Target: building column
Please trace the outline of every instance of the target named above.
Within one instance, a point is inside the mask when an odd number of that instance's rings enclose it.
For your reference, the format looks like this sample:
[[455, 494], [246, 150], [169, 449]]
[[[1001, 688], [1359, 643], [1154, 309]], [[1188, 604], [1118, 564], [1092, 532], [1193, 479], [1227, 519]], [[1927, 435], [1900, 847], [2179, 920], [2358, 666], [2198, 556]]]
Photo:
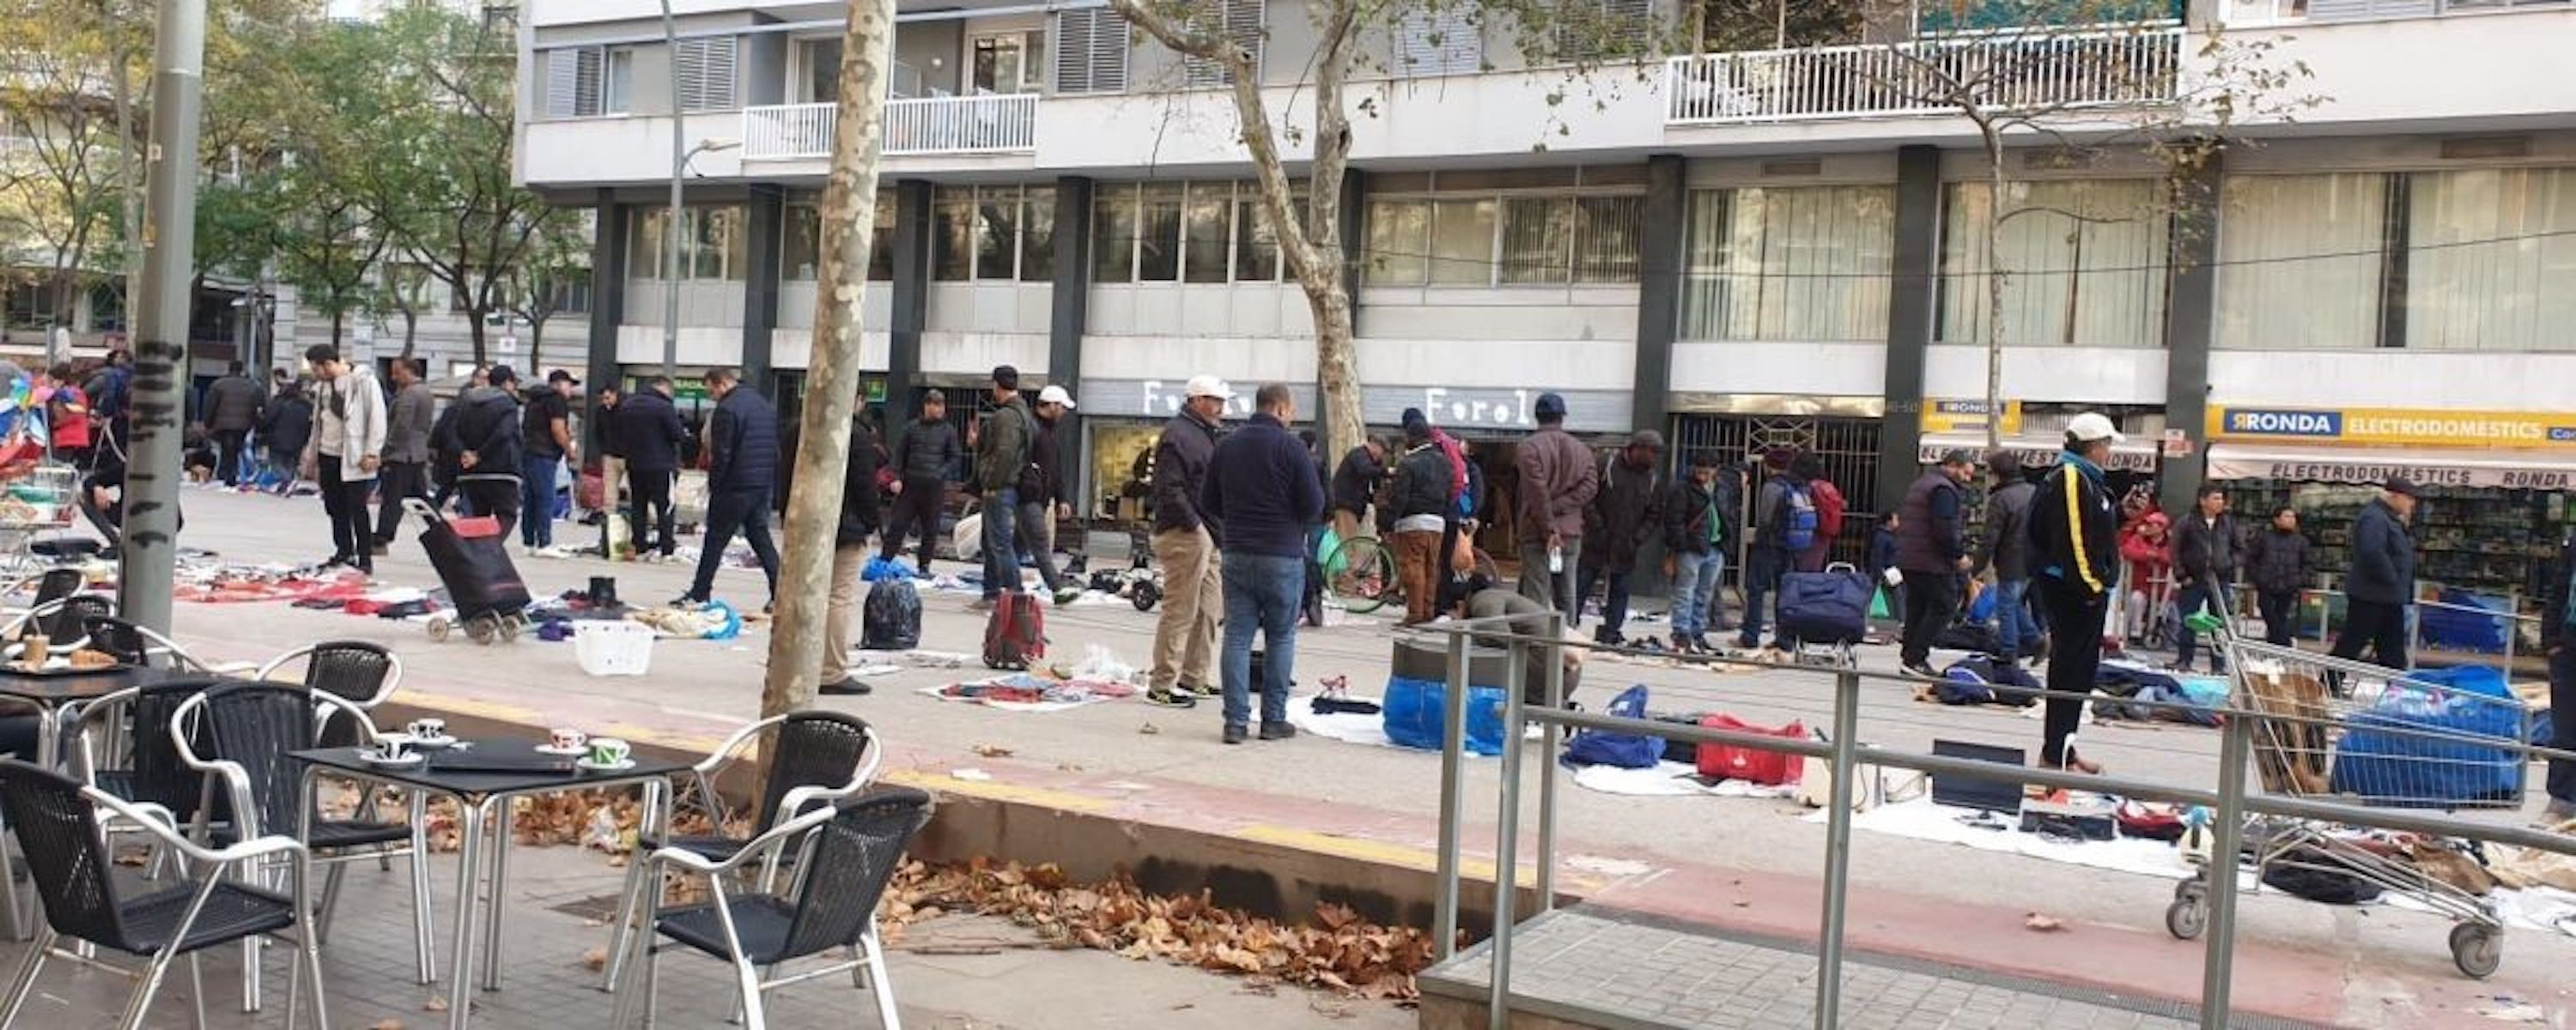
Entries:
[[1674, 345], [1677, 338], [1682, 271], [1686, 267], [1685, 160], [1677, 155], [1655, 155], [1648, 158], [1647, 192], [1642, 204], [1641, 268], [1633, 379], [1632, 428], [1666, 432]]
[[752, 184], [745, 204], [745, 235], [748, 265], [744, 282], [744, 310], [739, 364], [746, 382], [772, 399], [781, 395], [772, 373], [772, 354], [777, 320], [782, 238], [784, 229], [784, 190], [776, 184]]
[[594, 391], [600, 386], [620, 383], [619, 337], [624, 315], [631, 206], [615, 203], [610, 190], [600, 189], [594, 204], [595, 224], [591, 268], [592, 282], [588, 320], [588, 348], [584, 379]]
[[2182, 429], [2196, 444], [2189, 458], [2168, 459], [2159, 478], [2159, 496], [2166, 512], [2189, 511], [2205, 470], [2206, 420], [2209, 403], [2209, 367], [2213, 336], [2220, 211], [2218, 197], [2224, 154], [2219, 151], [2176, 185], [2176, 207], [2173, 213], [2171, 263], [2165, 332], [2167, 358], [2166, 427]]
[[1890, 309], [1884, 371], [1884, 408], [1878, 460], [1876, 511], [1888, 512], [1900, 509], [1918, 464], [1928, 355], [1934, 331], [1941, 216], [1940, 150], [1934, 146], [1918, 145], [1899, 147]]
[[1094, 180], [1085, 176], [1059, 176], [1055, 187], [1049, 356], [1046, 382], [1076, 394], [1077, 402], [1083, 337], [1087, 327], [1090, 274], [1093, 252], [1091, 211], [1094, 199]]
[[921, 374], [921, 342], [926, 323], [932, 232], [932, 183], [926, 180], [910, 179], [897, 181], [889, 335], [887, 427], [900, 427], [915, 415], [913, 393]]

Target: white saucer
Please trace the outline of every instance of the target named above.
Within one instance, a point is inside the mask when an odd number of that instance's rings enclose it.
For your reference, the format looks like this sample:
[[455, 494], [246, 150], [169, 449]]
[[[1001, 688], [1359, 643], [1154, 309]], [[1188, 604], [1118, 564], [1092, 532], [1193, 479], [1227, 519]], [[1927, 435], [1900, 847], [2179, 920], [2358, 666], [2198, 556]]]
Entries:
[[562, 748], [549, 744], [541, 744], [533, 747], [533, 751], [543, 754], [566, 757], [583, 756], [587, 754], [588, 746]]
[[411, 737], [411, 743], [413, 747], [426, 750], [444, 750], [458, 747], [461, 743], [460, 739], [452, 735], [445, 735], [437, 737]]
[[426, 762], [426, 755], [415, 752], [396, 759], [388, 759], [363, 750], [359, 754], [359, 758], [369, 765], [386, 768], [405, 768]]
[[635, 768], [636, 762], [632, 757], [621, 762], [614, 764], [601, 764], [595, 763], [590, 759], [586, 757], [575, 760], [574, 764], [579, 770], [594, 772], [620, 772]]

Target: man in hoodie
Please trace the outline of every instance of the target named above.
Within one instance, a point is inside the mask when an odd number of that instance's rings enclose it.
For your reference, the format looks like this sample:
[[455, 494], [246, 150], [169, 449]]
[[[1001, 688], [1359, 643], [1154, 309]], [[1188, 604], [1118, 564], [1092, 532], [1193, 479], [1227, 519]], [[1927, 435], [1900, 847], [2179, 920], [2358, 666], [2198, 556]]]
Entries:
[[672, 491], [686, 429], [672, 400], [673, 384], [665, 376], [648, 379], [643, 388], [622, 399], [612, 428], [621, 450], [633, 506], [632, 540], [637, 561], [669, 561], [676, 550], [676, 530]]
[[1658, 515], [1664, 484], [1660, 471], [1665, 441], [1652, 429], [1634, 433], [1625, 448], [1601, 465], [1598, 490], [1584, 514], [1587, 536], [1576, 594], [1578, 605], [1567, 625], [1574, 626], [1597, 581], [1607, 579], [1603, 623], [1594, 634], [1597, 642], [1614, 647], [1624, 643], [1623, 631], [1630, 599], [1629, 582], [1640, 548], [1648, 536], [1662, 530]]
[[891, 452], [890, 463], [898, 477], [889, 487], [895, 499], [882, 536], [880, 557], [890, 560], [897, 557], [908, 534], [917, 527], [920, 534], [917, 572], [928, 575], [939, 536], [949, 477], [963, 451], [957, 430], [947, 419], [945, 393], [935, 388], [924, 393], [921, 414], [904, 427]]
[[[2548, 571], [2542, 625], [2542, 645], [2547, 656], [2550, 700], [2552, 737], [2548, 746], [2556, 751], [2576, 753], [2576, 714], [2576, 685], [2576, 535], [2563, 542], [2555, 562]], [[2550, 757], [2545, 786], [2549, 799], [2541, 820], [2543, 825], [2555, 828], [2576, 817], [2576, 759]]]
[[2246, 543], [2243, 565], [2257, 594], [2258, 609], [2265, 624], [2265, 641], [2278, 646], [2290, 646], [2294, 639], [2293, 619], [2307, 572], [2308, 541], [2300, 531], [2297, 510], [2285, 505], [2278, 508], [2265, 529], [2252, 535]]
[[[2214, 484], [2203, 486], [2197, 494], [2195, 510], [2184, 518], [2176, 543], [2176, 571], [2180, 582], [2179, 613], [2184, 621], [2177, 626], [2178, 646], [2175, 671], [2190, 672], [2197, 649], [2197, 633], [2189, 626], [2189, 616], [2205, 611], [2224, 616], [2232, 609], [2230, 593], [2237, 570], [2237, 537], [2224, 490]], [[2211, 658], [2213, 674], [2225, 674], [2225, 656], [2213, 647]]]
[[1566, 403], [1560, 395], [1549, 391], [1538, 396], [1533, 412], [1539, 428], [1519, 444], [1516, 460], [1519, 482], [1516, 535], [1522, 561], [1519, 587], [1523, 595], [1579, 619], [1576, 579], [1582, 551], [1584, 514], [1598, 490], [1600, 470], [1592, 451], [1565, 431]]
[[1295, 418], [1294, 399], [1287, 386], [1275, 383], [1262, 386], [1255, 395], [1255, 412], [1244, 426], [1214, 446], [1198, 499], [1205, 518], [1218, 528], [1224, 608], [1224, 634], [1221, 664], [1224, 705], [1223, 743], [1240, 745], [1249, 734], [1252, 642], [1256, 629], [1264, 641], [1259, 738], [1280, 741], [1296, 735], [1286, 716], [1303, 594], [1307, 532], [1323, 511], [1323, 489], [1309, 450], [1285, 429]]
[[2064, 454], [2034, 495], [2028, 533], [2032, 562], [2037, 566], [2034, 581], [2055, 637], [2048, 661], [2044, 714], [2045, 738], [2038, 761], [2042, 767], [2099, 775], [2103, 767], [2080, 757], [2070, 743], [2082, 721], [2086, 698], [2096, 685], [2110, 594], [2117, 584], [2116, 559], [2119, 513], [2102, 470], [2113, 446], [2124, 439], [2107, 417], [2087, 411], [2069, 422]]
[[1672, 584], [1672, 647], [1683, 654], [1704, 653], [1714, 650], [1705, 636], [1708, 627], [1709, 597], [1718, 587], [1724, 567], [1725, 517], [1713, 489], [1718, 476], [1719, 457], [1712, 451], [1703, 450], [1694, 455], [1689, 475], [1668, 486], [1658, 507], [1666, 552], [1665, 570]]
[[311, 399], [302, 383], [291, 379], [281, 384], [271, 396], [262, 413], [259, 432], [271, 466], [276, 470], [279, 480], [275, 491], [281, 495], [290, 494], [301, 467], [301, 456], [312, 435], [313, 409]]
[[1918, 676], [1937, 678], [1939, 674], [1929, 666], [1929, 654], [1934, 640], [1957, 613], [1963, 590], [1961, 576], [1972, 567], [1965, 543], [1962, 487], [1973, 476], [1974, 460], [1966, 450], [1945, 451], [1938, 465], [1924, 472], [1909, 489], [1902, 503], [1897, 564], [1903, 574], [1906, 612], [1900, 657], [1903, 669]]
[[708, 499], [703, 547], [691, 588], [674, 603], [687, 608], [702, 605], [712, 598], [714, 576], [733, 537], [738, 533], [748, 542], [764, 573], [770, 597], [774, 602], [780, 560], [768, 524], [780, 461], [778, 417], [767, 399], [741, 384], [739, 370], [727, 367], [710, 370], [703, 378], [709, 394], [719, 402], [710, 421], [708, 440]]
[[551, 549], [558, 474], [568, 458], [578, 461], [570, 426], [570, 399], [580, 386], [576, 379], [563, 369], [549, 372], [545, 388], [528, 392], [523, 409], [522, 518], [519, 527], [522, 544], [530, 553]]
[[373, 538], [366, 503], [382, 462], [387, 426], [384, 396], [371, 371], [363, 364], [346, 362], [332, 345], [318, 344], [306, 349], [306, 359], [320, 385], [317, 430], [307, 445], [301, 463], [305, 471], [316, 478], [332, 526], [334, 553], [325, 565], [347, 565], [371, 575]]
[[989, 611], [1001, 593], [1022, 593], [1023, 577], [1019, 551], [1020, 535], [1016, 530], [1020, 506], [1020, 483], [1030, 464], [1030, 438], [1036, 433], [1035, 420], [1018, 391], [1019, 375], [1015, 367], [1004, 364], [993, 369], [990, 395], [994, 408], [983, 416], [974, 442], [976, 481], [982, 493], [982, 549], [985, 567], [981, 598], [970, 606], [969, 611]]
[[380, 494], [380, 507], [375, 528], [373, 554], [385, 555], [396, 538], [405, 500], [426, 497], [427, 467], [436, 399], [413, 362], [397, 360], [390, 371], [394, 393], [388, 413]]
[[1226, 404], [1235, 396], [1221, 378], [1201, 374], [1187, 381], [1183, 409], [1166, 425], [1156, 445], [1153, 481], [1155, 530], [1151, 542], [1154, 559], [1163, 570], [1165, 597], [1156, 633], [1148, 700], [1170, 706], [1194, 706], [1196, 696], [1216, 695], [1221, 689], [1216, 673], [1217, 623], [1223, 602], [1221, 574], [1216, 544], [1221, 527], [1201, 503]]
[[207, 386], [204, 419], [219, 448], [219, 480], [228, 486], [239, 486], [242, 477], [244, 449], [250, 433], [256, 426], [266, 398], [265, 390], [246, 376], [243, 362], [229, 362], [227, 374]]
[[1419, 409], [1406, 409], [1402, 418], [1407, 447], [1397, 466], [1380, 518], [1388, 522], [1399, 586], [1407, 608], [1404, 625], [1425, 623], [1437, 615], [1442, 585], [1449, 578], [1441, 573], [1443, 531], [1455, 513], [1450, 461], [1433, 440], [1427, 418]]
[[1018, 491], [1019, 509], [1018, 527], [1023, 549], [1033, 555], [1040, 575], [1058, 605], [1071, 604], [1083, 592], [1058, 571], [1054, 553], [1057, 520], [1072, 515], [1059, 434], [1065, 414], [1076, 407], [1073, 397], [1062, 386], [1050, 385], [1042, 389], [1032, 413], [1036, 421]]
[[2036, 486], [2024, 476], [2019, 456], [2011, 450], [1998, 450], [1988, 455], [1988, 469], [1993, 486], [1986, 502], [1983, 537], [1970, 575], [1993, 574], [1998, 597], [1997, 634], [2005, 658], [2035, 658], [2046, 649], [2041, 627], [2032, 613], [2029, 590], [2028, 529]]
[[2352, 567], [2346, 579], [2347, 617], [2331, 653], [2335, 658], [2356, 659], [2369, 648], [2377, 665], [2402, 670], [2409, 668], [2406, 609], [2415, 600], [2415, 551], [2407, 526], [2418, 503], [2418, 487], [2408, 478], [2396, 475], [2387, 481], [2379, 496], [2363, 509], [2354, 524], [2350, 551]]
[[831, 695], [866, 695], [873, 687], [858, 678], [848, 662], [852, 648], [851, 627], [860, 612], [864, 595], [862, 575], [872, 553], [867, 537], [877, 530], [880, 515], [877, 476], [883, 460], [864, 411], [864, 397], [852, 422], [830, 580], [819, 693]]
[[452, 453], [455, 472], [452, 480], [461, 512], [497, 518], [505, 538], [519, 518], [522, 493], [518, 475], [523, 462], [521, 409], [512, 391], [518, 380], [514, 368], [495, 364], [485, 374], [486, 384], [467, 389], [439, 420], [445, 428], [433, 427], [432, 446], [442, 453]]

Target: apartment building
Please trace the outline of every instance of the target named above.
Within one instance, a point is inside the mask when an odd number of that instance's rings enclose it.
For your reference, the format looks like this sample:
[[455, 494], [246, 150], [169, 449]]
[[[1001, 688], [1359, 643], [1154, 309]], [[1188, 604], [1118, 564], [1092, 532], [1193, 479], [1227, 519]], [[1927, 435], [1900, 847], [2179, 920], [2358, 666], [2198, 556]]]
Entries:
[[[2209, 475], [2332, 518], [2393, 469], [2442, 485], [2469, 541], [2487, 524], [2551, 535], [2565, 514], [2550, 494], [2576, 483], [2576, 216], [2576, 82], [2555, 65], [2576, 38], [2576, 3], [2560, 0], [2196, 0], [2151, 23], [2081, 36], [1892, 19], [1839, 46], [1692, 54], [1572, 81], [1506, 28], [1420, 11], [1372, 31], [1342, 218], [1354, 251], [1364, 410], [1379, 425], [1411, 406], [1504, 455], [1541, 389], [1568, 396], [1571, 428], [1606, 442], [1639, 427], [1741, 456], [1782, 444], [1817, 450], [1861, 506], [1900, 492], [1925, 453], [1984, 440], [1989, 265], [2007, 266], [2000, 419], [2019, 447], [2053, 461], [2052, 431], [2076, 410], [2109, 410], [2132, 432], [2118, 464], [2173, 496]], [[1311, 322], [1257, 218], [1221, 70], [1177, 58], [1089, 0], [902, 4], [863, 357], [874, 397], [899, 414], [922, 388], [973, 385], [996, 363], [1080, 397], [1086, 514], [1117, 515], [1143, 445], [1189, 375], [1312, 383]], [[840, 25], [834, 5], [675, 0], [676, 47], [643, 0], [534, 0], [523, 8], [520, 178], [555, 201], [597, 211], [592, 376], [629, 376], [662, 366], [664, 290], [678, 289], [677, 367], [739, 364], [793, 404], [807, 357]], [[2209, 34], [2266, 44], [2312, 70], [2296, 120], [2253, 125], [2169, 204], [2161, 165], [2115, 149], [2077, 155], [2053, 139], [2014, 140], [1999, 256], [1984, 246], [1986, 158], [1968, 121], [1874, 87], [1871, 60], [1936, 47], [2005, 63], [2035, 47], [2095, 47], [2103, 59], [2163, 68], [2187, 91]], [[1316, 31], [1296, 0], [1223, 0], [1210, 15], [1260, 48], [1263, 85], [1278, 109], [1297, 110]], [[2435, 578], [2513, 590], [2520, 564], [2465, 543], [2427, 564]], [[677, 283], [667, 280], [660, 247], [674, 132], [691, 148]], [[2105, 76], [2030, 84], [2072, 103], [2137, 103]], [[1571, 0], [1595, 18], [1653, 26], [1669, 12], [1649, 0]]]

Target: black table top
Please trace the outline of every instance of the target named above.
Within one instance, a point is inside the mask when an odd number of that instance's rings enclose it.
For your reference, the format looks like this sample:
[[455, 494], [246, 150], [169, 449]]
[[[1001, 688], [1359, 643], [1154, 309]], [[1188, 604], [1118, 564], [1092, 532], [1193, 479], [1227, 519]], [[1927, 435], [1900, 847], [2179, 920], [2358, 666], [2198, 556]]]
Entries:
[[343, 747], [294, 752], [290, 756], [313, 765], [377, 780], [471, 798], [496, 795], [585, 789], [668, 777], [687, 772], [691, 765], [635, 754], [628, 769], [593, 771], [577, 768], [574, 759], [535, 752], [536, 741], [512, 739], [484, 739], [467, 742], [469, 746], [424, 752], [427, 762], [404, 766], [381, 766], [365, 760], [359, 748]]
[[187, 674], [167, 669], [120, 667], [86, 671], [71, 670], [41, 673], [24, 672], [0, 666], [0, 696], [53, 705], [92, 700], [125, 689], [181, 678]]

